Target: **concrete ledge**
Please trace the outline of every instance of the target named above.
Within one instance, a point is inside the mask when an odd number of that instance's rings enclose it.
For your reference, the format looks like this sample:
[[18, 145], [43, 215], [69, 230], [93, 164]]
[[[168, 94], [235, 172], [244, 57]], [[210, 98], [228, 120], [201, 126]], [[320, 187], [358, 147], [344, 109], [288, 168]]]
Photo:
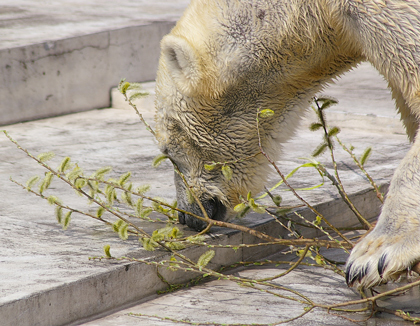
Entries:
[[121, 78], [139, 82], [153, 80], [156, 72], [160, 49], [159, 43], [162, 37], [169, 32], [174, 25], [174, 22], [156, 22], [148, 24], [106, 31], [88, 35], [14, 48], [0, 50], [2, 85], [0, 89], [0, 96], [2, 100], [0, 107], [0, 125], [8, 124], [110, 106], [110, 89], [118, 84]]

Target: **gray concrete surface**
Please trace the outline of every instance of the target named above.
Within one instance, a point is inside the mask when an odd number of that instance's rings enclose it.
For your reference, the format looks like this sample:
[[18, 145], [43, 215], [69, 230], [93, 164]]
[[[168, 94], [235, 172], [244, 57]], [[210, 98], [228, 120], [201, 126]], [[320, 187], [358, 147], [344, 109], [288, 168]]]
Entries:
[[[241, 287], [233, 282], [224, 280], [215, 280], [191, 288], [160, 296], [156, 296], [134, 306], [125, 309], [106, 317], [81, 324], [85, 326], [143, 326], [150, 325], [163, 326], [184, 325], [174, 320], [184, 320], [201, 325], [211, 322], [221, 325], [233, 324], [238, 325], [270, 325], [296, 317], [304, 312], [304, 305], [296, 302], [265, 293], [255, 289]], [[312, 267], [302, 267], [276, 281], [275, 284], [297, 291], [319, 304], [331, 304], [360, 299], [353, 291], [343, 285], [343, 278], [331, 271]], [[410, 325], [410, 323], [390, 316], [386, 314], [379, 314], [367, 321], [368, 314], [334, 313], [329, 314], [324, 310], [319, 308], [298, 319], [285, 323], [287, 325], [299, 326], [316, 325], [322, 326], [353, 325], [396, 326]], [[244, 278], [257, 279], [274, 276], [286, 271], [285, 267], [249, 267], [230, 271], [234, 275]], [[420, 293], [418, 289], [414, 289], [398, 299], [389, 299], [381, 302], [379, 306], [399, 308], [419, 312], [418, 302]], [[296, 261], [296, 255], [277, 255], [268, 257], [272, 260], [287, 260]], [[344, 258], [342, 253], [336, 253], [328, 257], [340, 260]], [[281, 295], [291, 295], [286, 291], [273, 291]], [[342, 317], [342, 316], [362, 322], [356, 323]], [[381, 286], [381, 291], [392, 288]]]
[[0, 125], [54, 116], [97, 108], [110, 107], [110, 88], [116, 86], [121, 78], [127, 78], [134, 81], [148, 81], [154, 79], [158, 60], [160, 39], [168, 33], [187, 5], [189, 0], [157, 1], [100, 1], [94, 0], [82, 1], [78, 0], [44, 1], [17, 0], [12, 2], [0, 2], [0, 99]]
[[[80, 324], [86, 318], [92, 318], [148, 298], [165, 287], [156, 274], [154, 268], [134, 263], [122, 264], [107, 261], [97, 262], [89, 261], [87, 257], [102, 255], [103, 244], [110, 244], [113, 255], [118, 256], [131, 254], [152, 259], [166, 257], [164, 252], [143, 252], [135, 238], [123, 242], [107, 227], [84, 217], [74, 215], [69, 229], [65, 231], [57, 224], [51, 207], [10, 182], [9, 175], [23, 183], [34, 174], [42, 175], [43, 171], [5, 138], [1, 137], [0, 191], [2, 195], [0, 245], [2, 252], [0, 259], [0, 315], [3, 325], [49, 325]], [[174, 190], [171, 167], [166, 164], [154, 171], [149, 163], [158, 151], [152, 138], [131, 110], [111, 108], [91, 111], [53, 118], [7, 126], [6, 130], [27, 149], [36, 154], [53, 150], [57, 156], [52, 165], [57, 165], [63, 156], [68, 155], [89, 173], [101, 166], [114, 166], [114, 176], [129, 170], [133, 172], [133, 180], [137, 183], [151, 183], [151, 195], [174, 199]], [[354, 144], [359, 154], [370, 144], [375, 149], [367, 167], [379, 184], [387, 185], [394, 169], [409, 147], [406, 137], [393, 110], [393, 104], [382, 80], [367, 64], [342, 79], [338, 85], [324, 91], [341, 99], [351, 92], [356, 100], [345, 102], [329, 112], [331, 117], [346, 117], [329, 119], [330, 123], [341, 125], [343, 142]], [[217, 283], [217, 288], [221, 287], [220, 296], [215, 292], [205, 313], [198, 314], [192, 310], [183, 310], [182, 302], [193, 305], [195, 299], [179, 300], [178, 296], [197, 297], [201, 288], [158, 298], [133, 309], [151, 314], [160, 311], [162, 316], [182, 318], [188, 313], [190, 320], [200, 320], [206, 316], [207, 320], [240, 320], [242, 312], [226, 314], [224, 296], [232, 290]], [[359, 209], [370, 219], [378, 214], [380, 205], [361, 174], [351, 167], [351, 160], [339, 151], [337, 157], [342, 178]], [[357, 222], [329, 184], [321, 188], [303, 193], [306, 199], [316, 206], [336, 225], [351, 225]], [[307, 126], [314, 118], [309, 116], [303, 123], [296, 137], [285, 146], [283, 160], [279, 163], [282, 170], [286, 172], [305, 162], [299, 158], [308, 156], [323, 137], [308, 131]], [[232, 251], [222, 250], [210, 265], [214, 268], [241, 260], [260, 259], [278, 251], [277, 248]], [[253, 226], [274, 235], [287, 234], [268, 217], [252, 215], [235, 223]], [[210, 242], [227, 244], [252, 243], [257, 241], [250, 236], [224, 230], [214, 230]], [[134, 323], [142, 325], [159, 324], [158, 320], [134, 319], [123, 312], [95, 322], [91, 325], [120, 325]], [[50, 190], [71, 206], [91, 209], [62, 185], [57, 184]], [[297, 187], [313, 185], [321, 181], [316, 171], [306, 169], [299, 172], [291, 182]], [[325, 297], [323, 288], [350, 296], [352, 292], [335, 278], [333, 283], [311, 289]], [[186, 281], [191, 275], [162, 271], [171, 283]], [[373, 87], [365, 94], [347, 86], [363, 80]], [[241, 297], [248, 305], [240, 305], [247, 311], [253, 305], [254, 294], [248, 297], [246, 291], [231, 295]], [[372, 100], [370, 111], [351, 113], [352, 108]], [[332, 317], [321, 311], [311, 314], [310, 320], [327, 320]], [[195, 259], [203, 252], [204, 248], [190, 248], [185, 253]], [[361, 116], [374, 122], [367, 130], [357, 122]], [[145, 117], [153, 124], [153, 108], [142, 107]], [[285, 203], [298, 203], [289, 192], [282, 192]], [[280, 302], [272, 306], [269, 298], [266, 309], [285, 309]], [[222, 312], [217, 319], [211, 310]], [[278, 179], [274, 175], [269, 183], [274, 184]], [[384, 132], [391, 120], [393, 127]], [[302, 211], [304, 215], [310, 217], [310, 212]], [[300, 285], [300, 276], [294, 282]], [[264, 314], [264, 304], [259, 309]], [[164, 325], [172, 325], [168, 320]], [[153, 102], [146, 99], [144, 103]]]

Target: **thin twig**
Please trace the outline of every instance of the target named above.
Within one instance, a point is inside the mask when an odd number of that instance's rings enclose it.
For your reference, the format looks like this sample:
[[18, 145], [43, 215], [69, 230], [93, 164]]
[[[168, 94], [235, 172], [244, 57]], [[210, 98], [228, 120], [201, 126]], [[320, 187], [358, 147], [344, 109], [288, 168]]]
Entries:
[[275, 169], [277, 173], [282, 179], [284, 183], [292, 192], [295, 196], [297, 198], [307, 206], [316, 216], [320, 216], [325, 223], [332, 229], [353, 249], [353, 243], [349, 240], [336, 228], [319, 212], [311, 205], [299, 195], [297, 193], [293, 187], [289, 183], [274, 161], [273, 161], [263, 149], [261, 142], [261, 138], [260, 136], [258, 112], [257, 115], [257, 128], [259, 147], [261, 152], [268, 161]]
[[299, 265], [303, 260], [306, 256], [306, 255], [309, 250], [310, 246], [306, 245], [304, 250], [303, 253], [301, 253], [299, 258], [288, 270], [284, 272], [279, 274], [272, 277], [268, 277], [263, 279], [258, 279], [258, 281], [271, 281], [278, 278], [282, 277], [288, 274], [292, 271], [297, 267], [299, 266]]
[[334, 186], [336, 186], [340, 195], [343, 199], [345, 203], [346, 203], [356, 216], [361, 224], [367, 230], [371, 229], [371, 225], [361, 214], [350, 200], [345, 190], [342, 182], [339, 175], [337, 163], [335, 159], [333, 145], [331, 139], [327, 130], [327, 127], [322, 108], [320, 107], [317, 99], [315, 97], [315, 102], [317, 106], [318, 110], [318, 115], [323, 129], [326, 142], [330, 152], [331, 160], [333, 164], [335, 173], [335, 178], [326, 171], [326, 169], [321, 166], [319, 168], [332, 182]]
[[384, 197], [382, 193], [377, 185], [373, 179], [351, 150], [347, 147], [342, 142], [338, 136], [335, 137], [335, 138], [344, 150], [351, 156], [358, 167], [364, 174], [371, 184], [375, 190], [378, 198], [381, 202], [382, 204], [384, 201]]

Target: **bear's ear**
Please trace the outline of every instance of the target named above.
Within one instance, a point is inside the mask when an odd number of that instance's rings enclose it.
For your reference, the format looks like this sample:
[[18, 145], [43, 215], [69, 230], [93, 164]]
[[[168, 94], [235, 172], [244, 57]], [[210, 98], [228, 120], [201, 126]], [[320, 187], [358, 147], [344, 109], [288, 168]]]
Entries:
[[161, 45], [162, 55], [169, 72], [179, 90], [189, 96], [193, 95], [198, 89], [201, 78], [200, 59], [196, 51], [186, 39], [172, 35], [168, 35], [163, 38]]

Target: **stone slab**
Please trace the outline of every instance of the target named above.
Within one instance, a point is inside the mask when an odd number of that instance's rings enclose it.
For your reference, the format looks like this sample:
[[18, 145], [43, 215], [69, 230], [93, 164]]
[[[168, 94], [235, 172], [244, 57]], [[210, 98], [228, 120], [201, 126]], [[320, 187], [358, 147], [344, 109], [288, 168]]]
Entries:
[[0, 3], [1, 31], [1, 38], [0, 49], [7, 49], [20, 47], [88, 35], [105, 31], [138, 26], [155, 22], [176, 22], [188, 4], [190, 0], [157, 0], [152, 2], [147, 0], [108, 1], [92, 0], [54, 0], [46, 1], [16, 0], [12, 2], [4, 2]]
[[[214, 280], [197, 286], [162, 295], [157, 295], [137, 304], [105, 317], [79, 324], [85, 326], [114, 326], [118, 325], [133, 326], [145, 326], [149, 325], [164, 326], [171, 326], [180, 325], [182, 320], [197, 324], [214, 323], [220, 325], [232, 324], [239, 325], [271, 325], [297, 317], [304, 312], [305, 305], [254, 289], [247, 287], [242, 287], [230, 281], [224, 280]], [[317, 304], [333, 304], [360, 299], [359, 295], [345, 285], [342, 277], [329, 270], [317, 267], [303, 266], [283, 277], [276, 280], [274, 284], [299, 292]], [[413, 324], [385, 313], [378, 313], [368, 320], [370, 313], [342, 313], [330, 312], [320, 308], [316, 308], [303, 317], [283, 323], [292, 326], [321, 326], [356, 325], [401, 326]], [[418, 316], [420, 312], [418, 301], [420, 297], [420, 292], [419, 288], [413, 288], [402, 297], [385, 299], [379, 303], [380, 307], [399, 309], [410, 312], [412, 316]], [[277, 275], [286, 271], [287, 267], [283, 265], [275, 267], [271, 266], [237, 268], [229, 272], [235, 276], [252, 279], [260, 279]], [[296, 255], [277, 254], [267, 258], [273, 261], [297, 261]], [[342, 251], [329, 249], [328, 257], [337, 261], [344, 261], [346, 256]], [[395, 285], [381, 286], [379, 291], [391, 290]], [[288, 291], [272, 291], [281, 295], [294, 296]], [[361, 321], [355, 323], [346, 318]], [[309, 258], [306, 262], [313, 263]]]
[[110, 91], [113, 86], [117, 85], [122, 77], [137, 81], [153, 80], [155, 76], [159, 54], [159, 43], [161, 38], [170, 31], [173, 26], [173, 22], [157, 22], [135, 27], [129, 27], [117, 30], [109, 30], [93, 34], [16, 48], [0, 50], [0, 72], [2, 79], [0, 90], [0, 96], [3, 100], [0, 106], [0, 124], [7, 124], [106, 107], [110, 107]]
[[109, 1], [87, 0], [39, 1], [18, 0], [5, 4], [0, 4], [0, 83], [0, 125], [14, 123], [110, 106], [110, 90], [123, 78], [140, 82], [154, 80], [160, 49], [159, 44], [162, 37], [169, 32], [189, 2], [185, 0], [163, 1]]

